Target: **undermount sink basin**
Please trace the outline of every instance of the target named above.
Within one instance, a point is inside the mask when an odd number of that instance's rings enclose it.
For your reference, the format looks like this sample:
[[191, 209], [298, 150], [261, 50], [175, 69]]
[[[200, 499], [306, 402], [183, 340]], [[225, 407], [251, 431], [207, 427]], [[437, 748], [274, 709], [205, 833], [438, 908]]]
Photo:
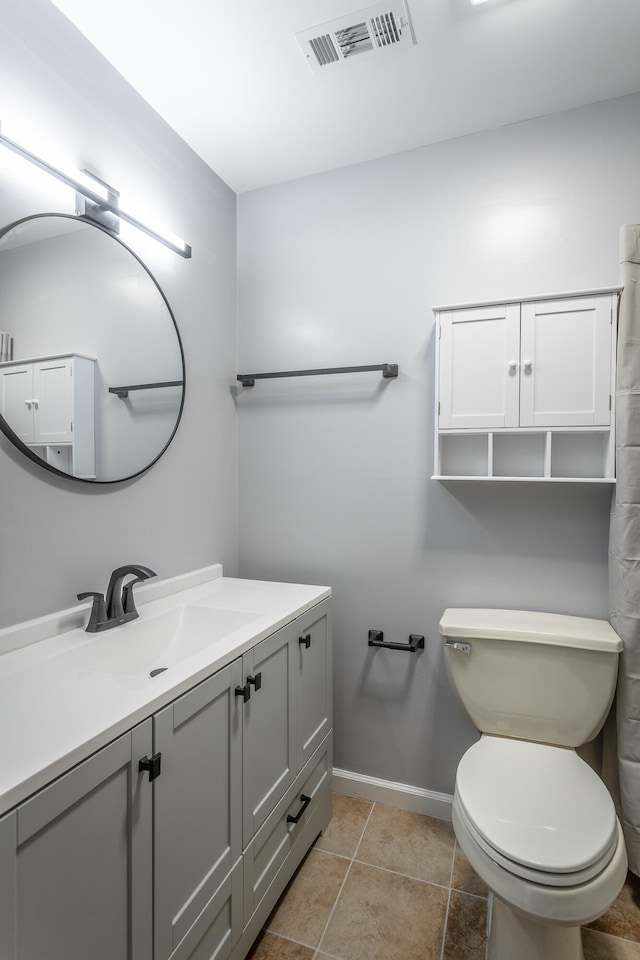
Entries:
[[84, 668], [128, 677], [155, 676], [191, 657], [211, 645], [227, 637], [259, 617], [258, 613], [229, 609], [186, 605], [146, 619], [140, 619], [96, 636], [83, 650]]

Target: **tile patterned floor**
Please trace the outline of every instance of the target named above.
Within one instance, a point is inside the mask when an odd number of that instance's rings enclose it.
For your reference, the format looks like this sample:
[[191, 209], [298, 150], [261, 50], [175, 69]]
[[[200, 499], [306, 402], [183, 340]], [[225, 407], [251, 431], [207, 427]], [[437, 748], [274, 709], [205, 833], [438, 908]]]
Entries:
[[[247, 960], [454, 960], [484, 960], [487, 891], [456, 844], [452, 824], [389, 806], [334, 794], [333, 818], [325, 834], [317, 840], [266, 923]], [[627, 884], [609, 911], [583, 931], [585, 960], [640, 960], [640, 881], [630, 873]]]

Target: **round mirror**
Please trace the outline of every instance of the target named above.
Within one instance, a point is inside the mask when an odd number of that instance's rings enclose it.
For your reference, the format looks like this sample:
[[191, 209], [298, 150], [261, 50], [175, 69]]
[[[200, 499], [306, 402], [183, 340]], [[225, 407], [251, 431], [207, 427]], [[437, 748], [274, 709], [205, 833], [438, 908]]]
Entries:
[[146, 470], [163, 454], [174, 435], [183, 410], [185, 375], [183, 349], [173, 314], [157, 282], [136, 255], [112, 234], [81, 218], [56, 213], [26, 218], [0, 231], [0, 378], [0, 428], [24, 454], [50, 471], [88, 482], [114, 482], [130, 478]]

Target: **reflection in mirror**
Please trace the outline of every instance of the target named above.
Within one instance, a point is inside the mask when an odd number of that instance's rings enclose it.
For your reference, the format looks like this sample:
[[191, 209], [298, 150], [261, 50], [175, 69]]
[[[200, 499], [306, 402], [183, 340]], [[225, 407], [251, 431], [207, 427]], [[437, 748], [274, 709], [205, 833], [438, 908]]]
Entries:
[[5, 352], [0, 355], [0, 427], [25, 454], [47, 468], [85, 481], [112, 482], [135, 476], [156, 461], [171, 441], [181, 416], [184, 392], [184, 359], [177, 327], [165, 297], [149, 271], [126, 246], [98, 226], [76, 217], [53, 214], [27, 218], [0, 232], [0, 328]]

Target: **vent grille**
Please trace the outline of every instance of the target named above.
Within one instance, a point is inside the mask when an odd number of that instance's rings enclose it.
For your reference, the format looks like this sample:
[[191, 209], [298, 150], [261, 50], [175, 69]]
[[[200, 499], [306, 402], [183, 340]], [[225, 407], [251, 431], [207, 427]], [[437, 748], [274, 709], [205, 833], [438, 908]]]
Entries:
[[335, 48], [331, 34], [326, 34], [322, 36], [313, 38], [309, 42], [309, 43], [317, 59], [319, 65], [325, 65], [332, 62], [337, 62], [340, 58]]
[[297, 39], [312, 70], [319, 75], [329, 66], [329, 73], [333, 67], [365, 54], [378, 54], [394, 48], [403, 48], [415, 44], [405, 0], [391, 0], [320, 25], [296, 34]]
[[336, 37], [342, 55], [345, 59], [349, 57], [372, 49], [373, 45], [370, 33], [365, 22], [363, 22], [343, 30], [336, 31]]
[[372, 20], [372, 24], [376, 41], [379, 46], [385, 46], [389, 44], [400, 42], [401, 36], [397, 26], [393, 12], [389, 12], [383, 16], [376, 17]]

